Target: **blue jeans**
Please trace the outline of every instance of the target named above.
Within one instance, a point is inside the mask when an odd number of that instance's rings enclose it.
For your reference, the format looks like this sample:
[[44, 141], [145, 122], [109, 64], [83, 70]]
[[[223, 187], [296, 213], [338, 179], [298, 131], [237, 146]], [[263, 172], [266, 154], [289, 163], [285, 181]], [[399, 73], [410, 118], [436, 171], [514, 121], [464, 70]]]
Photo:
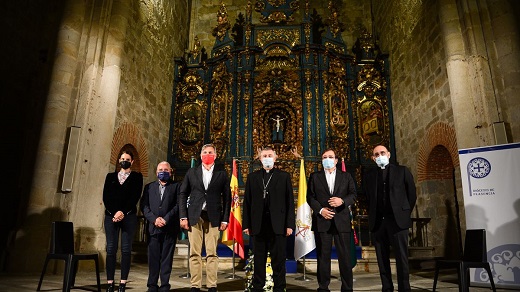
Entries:
[[105, 220], [104, 224], [106, 236], [106, 253], [107, 251], [106, 268], [107, 280], [114, 280], [116, 261], [116, 255], [118, 250], [119, 236], [121, 230], [121, 280], [127, 280], [130, 268], [133, 238], [137, 228], [138, 222], [136, 214], [127, 214], [121, 222], [113, 222], [111, 216], [105, 214]]

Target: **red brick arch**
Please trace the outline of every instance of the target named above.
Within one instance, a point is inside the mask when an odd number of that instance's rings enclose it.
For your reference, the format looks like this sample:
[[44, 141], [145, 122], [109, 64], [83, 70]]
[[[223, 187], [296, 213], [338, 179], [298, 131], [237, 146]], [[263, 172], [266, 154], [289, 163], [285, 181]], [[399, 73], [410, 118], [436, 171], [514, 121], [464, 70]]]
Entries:
[[134, 153], [134, 164], [137, 168], [132, 167], [132, 169], [138, 171], [142, 173], [144, 177], [148, 177], [148, 171], [149, 161], [146, 144], [139, 130], [135, 125], [125, 122], [118, 127], [116, 131], [112, 142], [112, 146], [110, 162], [115, 165], [118, 160], [120, 152], [124, 147], [130, 144], [136, 149], [137, 153]]
[[[445, 165], [451, 161], [451, 167], [453, 168], [459, 165], [459, 161], [455, 130], [449, 125], [442, 122], [438, 122], [430, 127], [427, 132], [420, 145], [418, 155], [417, 178], [418, 182], [433, 178], [429, 172], [429, 170], [438, 168], [432, 167], [432, 164]], [[442, 173], [433, 174], [433, 175], [442, 176]], [[445, 156], [449, 154], [449, 158]], [[440, 149], [445, 147], [445, 150]]]

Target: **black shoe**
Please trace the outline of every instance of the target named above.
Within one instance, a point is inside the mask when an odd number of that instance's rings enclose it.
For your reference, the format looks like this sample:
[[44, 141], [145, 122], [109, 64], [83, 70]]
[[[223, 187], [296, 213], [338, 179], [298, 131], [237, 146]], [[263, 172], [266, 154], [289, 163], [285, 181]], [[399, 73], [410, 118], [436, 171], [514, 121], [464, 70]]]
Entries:
[[118, 292], [125, 292], [126, 284], [127, 283], [120, 283], [118, 288]]
[[192, 287], [191, 286], [190, 292], [200, 292], [200, 288]]
[[113, 283], [109, 283], [108, 288], [107, 286], [106, 292], [114, 292], [115, 290], [115, 284]]
[[217, 288], [215, 287], [210, 287], [209, 289], [208, 287], [208, 292], [217, 292]]

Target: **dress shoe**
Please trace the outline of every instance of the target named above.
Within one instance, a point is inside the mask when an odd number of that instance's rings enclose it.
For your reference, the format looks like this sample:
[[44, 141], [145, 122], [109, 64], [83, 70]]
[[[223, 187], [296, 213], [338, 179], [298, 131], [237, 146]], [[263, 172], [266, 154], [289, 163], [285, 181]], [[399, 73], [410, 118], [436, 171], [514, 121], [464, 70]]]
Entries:
[[118, 288], [118, 292], [125, 292], [126, 287], [126, 283], [120, 283]]
[[191, 287], [190, 292], [200, 292], [200, 288], [195, 287]]
[[108, 288], [107, 286], [106, 292], [114, 292], [115, 290], [115, 284], [113, 283], [109, 283]]
[[217, 288], [215, 287], [210, 287], [209, 289], [208, 287], [208, 292], [217, 292]]

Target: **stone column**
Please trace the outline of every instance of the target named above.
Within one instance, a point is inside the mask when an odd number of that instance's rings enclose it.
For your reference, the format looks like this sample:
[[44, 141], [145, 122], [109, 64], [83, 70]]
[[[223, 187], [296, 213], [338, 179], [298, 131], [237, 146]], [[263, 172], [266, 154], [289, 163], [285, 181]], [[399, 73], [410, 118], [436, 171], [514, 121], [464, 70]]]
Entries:
[[465, 148], [490, 145], [495, 144], [492, 125], [500, 119], [493, 88], [488, 57], [486, 53], [486, 45], [483, 35], [483, 31], [479, 15], [480, 11], [473, 1], [440, 0], [439, 4], [440, 8], [439, 12], [443, 34], [446, 53], [446, 64], [456, 131], [458, 148]]
[[121, 76], [121, 67], [129, 18], [131, 18], [131, 1], [122, 0], [104, 1], [103, 7], [96, 7], [98, 18], [92, 21], [92, 31], [97, 30], [97, 32], [91, 32], [90, 43], [86, 44], [90, 53], [86, 53], [86, 63], [84, 67], [77, 117], [82, 126], [79, 156], [76, 166], [75, 181], [76, 195], [70, 210], [70, 220], [75, 221], [76, 233], [76, 238], [80, 241], [77, 245], [81, 251], [87, 251], [98, 250], [102, 256], [105, 252], [105, 235], [103, 227], [104, 213], [104, 206], [102, 200], [103, 185], [107, 172], [114, 171], [115, 166], [110, 164], [113, 137], [116, 124], [117, 109]]
[[27, 217], [23, 219], [21, 227], [17, 232], [13, 247], [10, 251], [8, 269], [12, 271], [39, 271], [48, 251], [51, 221], [66, 219], [66, 210], [61, 210], [61, 205], [66, 195], [58, 192], [60, 188], [60, 172], [64, 147], [74, 95], [74, 88], [76, 75], [78, 51], [81, 39], [83, 18], [85, 14], [85, 2], [70, 0], [65, 3], [63, 19], [57, 37], [56, 51], [47, 100], [45, 107], [39, 144], [35, 151], [37, 152], [32, 181], [31, 189], [27, 207]]

